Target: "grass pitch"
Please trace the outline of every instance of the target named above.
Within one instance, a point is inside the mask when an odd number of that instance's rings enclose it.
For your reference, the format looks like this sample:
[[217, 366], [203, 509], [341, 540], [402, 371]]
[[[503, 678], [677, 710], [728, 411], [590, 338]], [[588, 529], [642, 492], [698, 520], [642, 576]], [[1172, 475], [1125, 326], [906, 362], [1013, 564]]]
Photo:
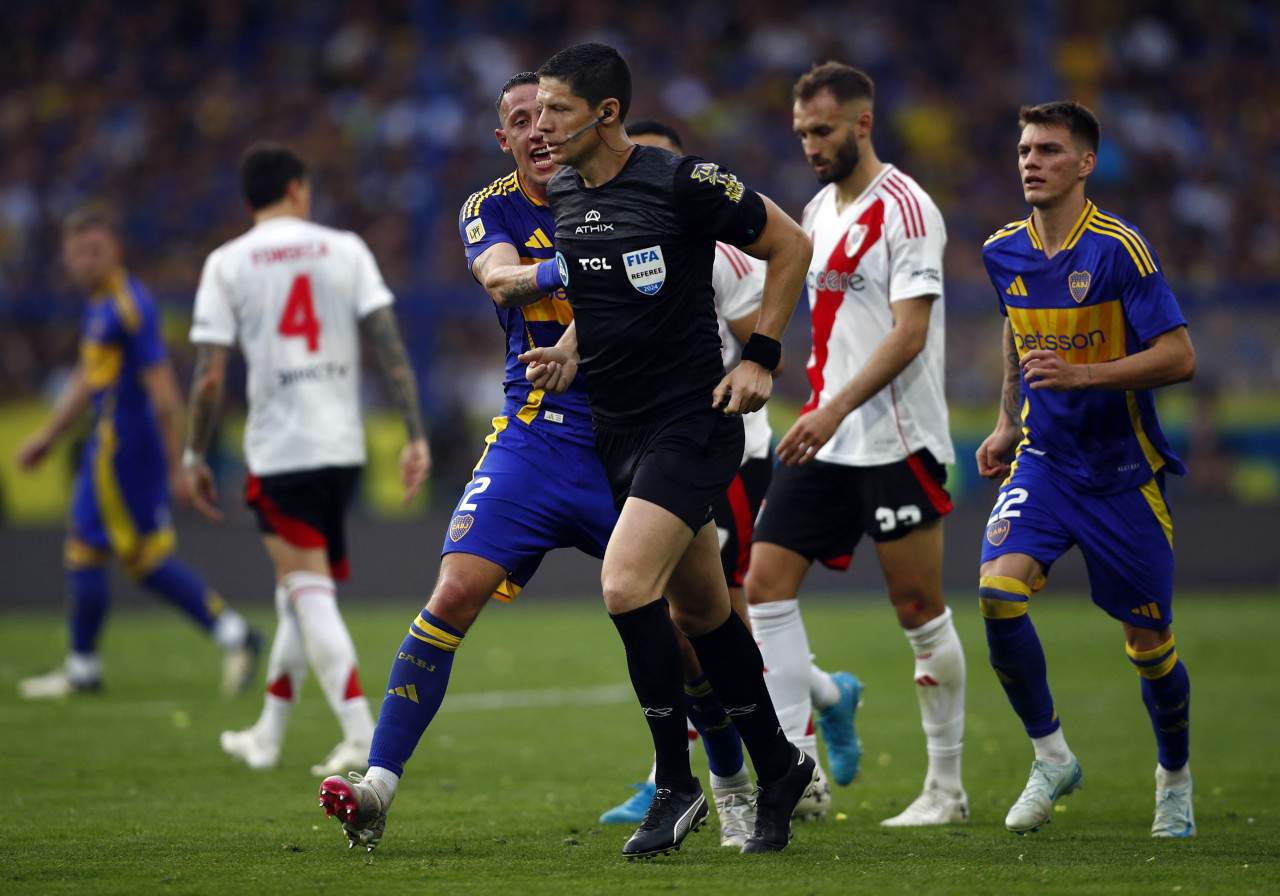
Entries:
[[[381, 845], [372, 856], [346, 849], [340, 829], [316, 805], [317, 782], [307, 771], [339, 738], [315, 681], [308, 681], [277, 771], [256, 774], [234, 764], [217, 748], [219, 731], [251, 725], [260, 707], [257, 693], [230, 701], [217, 697], [218, 652], [184, 621], [166, 610], [116, 614], [106, 636], [107, 689], [100, 695], [56, 703], [22, 703], [15, 697], [18, 678], [47, 670], [65, 649], [60, 616], [0, 614], [0, 759], [6, 774], [0, 816], [0, 894], [188, 894], [348, 892], [364, 894], [626, 894], [670, 892], [751, 894], [948, 893], [1231, 894], [1280, 892], [1280, 789], [1273, 749], [1280, 740], [1280, 680], [1267, 657], [1280, 624], [1276, 595], [1182, 593], [1176, 600], [1178, 648], [1193, 677], [1192, 756], [1199, 837], [1184, 842], [1150, 839], [1155, 760], [1152, 735], [1118, 625], [1081, 598], [1050, 594], [1032, 601], [1064, 730], [1085, 771], [1083, 791], [1062, 800], [1050, 826], [1023, 838], [1004, 831], [1003, 816], [1024, 785], [1033, 753], [990, 669], [975, 600], [951, 596], [969, 664], [965, 777], [973, 820], [962, 827], [887, 831], [877, 826], [918, 794], [925, 761], [908, 648], [885, 601], [813, 596], [802, 601], [812, 647], [825, 668], [850, 668], [867, 684], [857, 726], [865, 748], [862, 773], [849, 788], [837, 788], [827, 820], [796, 825], [793, 843], [783, 854], [747, 857], [719, 847], [713, 824], [689, 838], [680, 853], [629, 864], [619, 854], [630, 828], [598, 824], [599, 813], [625, 798], [651, 762], [646, 728], [628, 689], [621, 647], [597, 597], [540, 603], [531, 589], [519, 603], [489, 607], [457, 656], [450, 695], [407, 769]], [[408, 602], [344, 605], [376, 709], [389, 662], [418, 606]], [[273, 620], [265, 607], [253, 614], [267, 628]]]

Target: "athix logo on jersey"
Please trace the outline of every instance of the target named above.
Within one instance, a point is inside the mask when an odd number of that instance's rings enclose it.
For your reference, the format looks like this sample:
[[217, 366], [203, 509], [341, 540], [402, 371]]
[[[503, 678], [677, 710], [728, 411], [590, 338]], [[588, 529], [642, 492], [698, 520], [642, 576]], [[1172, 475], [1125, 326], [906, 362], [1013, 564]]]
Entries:
[[474, 516], [468, 513], [456, 515], [451, 521], [449, 528], [449, 536], [451, 540], [456, 543], [467, 534], [474, 522]]
[[1082, 303], [1087, 295], [1091, 282], [1091, 275], [1088, 271], [1083, 272], [1073, 271], [1069, 276], [1068, 284], [1070, 293], [1073, 299], [1078, 303]]
[[988, 526], [986, 530], [986, 539], [993, 545], [998, 546], [1004, 541], [1010, 530], [1011, 524], [1008, 519], [1000, 519]]
[[623, 258], [628, 277], [635, 288], [646, 295], [654, 295], [659, 291], [665, 281], [666, 269], [661, 247], [657, 245], [624, 254]]
[[575, 234], [612, 232], [614, 228], [613, 223], [600, 223], [601, 216], [598, 210], [591, 209], [584, 216], [585, 224], [577, 226], [575, 230]]
[[744, 186], [736, 176], [728, 172], [721, 170], [717, 164], [708, 162], [696, 164], [691, 173], [691, 180], [724, 186], [726, 198], [735, 203], [740, 202], [744, 192]]
[[467, 226], [465, 231], [468, 243], [473, 244], [477, 242], [483, 238], [486, 231], [482, 220], [478, 218]]
[[860, 223], [855, 223], [849, 230], [844, 245], [845, 255], [850, 258], [854, 257], [869, 232], [869, 228], [866, 224]]

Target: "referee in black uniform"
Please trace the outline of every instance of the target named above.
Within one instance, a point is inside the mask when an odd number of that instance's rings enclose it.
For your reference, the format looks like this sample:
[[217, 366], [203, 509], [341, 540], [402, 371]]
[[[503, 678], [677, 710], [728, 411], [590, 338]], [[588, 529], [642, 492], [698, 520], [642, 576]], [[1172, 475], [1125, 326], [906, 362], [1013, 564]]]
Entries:
[[[576, 321], [558, 346], [537, 348], [524, 355], [533, 383], [557, 390], [579, 366], [585, 377], [597, 446], [621, 514], [603, 560], [602, 584], [606, 605], [625, 645], [631, 678], [655, 741], [658, 791], [645, 819], [622, 851], [629, 857], [649, 856], [675, 848], [707, 815], [706, 800], [689, 766], [680, 655], [662, 598], [670, 600], [670, 618], [690, 638], [707, 677], [741, 733], [758, 776], [757, 822], [743, 852], [781, 851], [790, 839], [790, 813], [813, 784], [815, 762], [784, 738], [763, 679], [761, 655], [748, 629], [731, 607], [720, 561], [711, 505], [740, 467], [744, 441], [741, 415], [760, 408], [769, 397], [781, 349], [779, 342], [803, 287], [813, 246], [797, 224], [775, 205], [714, 163], [632, 143], [623, 130], [631, 95], [630, 71], [616, 48], [592, 42], [564, 49], [539, 69], [539, 124], [554, 161], [566, 167], [547, 186], [555, 218], [557, 259], [540, 264], [537, 279], [547, 290], [565, 286]], [[714, 306], [712, 272], [716, 239], [728, 242], [769, 263], [759, 322], [734, 372], [723, 372]]]

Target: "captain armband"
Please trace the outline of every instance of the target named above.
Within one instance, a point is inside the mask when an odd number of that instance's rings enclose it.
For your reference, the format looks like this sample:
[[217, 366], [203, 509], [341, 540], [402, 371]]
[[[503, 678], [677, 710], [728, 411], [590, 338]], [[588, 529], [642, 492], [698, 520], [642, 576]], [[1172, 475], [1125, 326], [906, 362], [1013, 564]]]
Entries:
[[741, 361], [751, 361], [773, 372], [778, 366], [781, 360], [782, 347], [781, 342], [754, 331], [742, 349]]
[[559, 268], [557, 259], [550, 259], [538, 263], [535, 268], [535, 278], [538, 289], [543, 292], [549, 294], [561, 288], [564, 284]]

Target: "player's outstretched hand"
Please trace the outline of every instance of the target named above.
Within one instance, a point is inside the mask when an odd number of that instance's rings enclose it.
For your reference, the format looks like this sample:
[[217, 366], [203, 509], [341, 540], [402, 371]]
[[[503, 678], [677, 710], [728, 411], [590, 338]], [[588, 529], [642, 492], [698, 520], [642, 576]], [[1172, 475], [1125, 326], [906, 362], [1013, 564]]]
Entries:
[[36, 433], [25, 440], [20, 446], [16, 456], [18, 465], [22, 469], [27, 470], [34, 469], [44, 458], [52, 446], [53, 440], [49, 438], [43, 433]]
[[781, 462], [789, 465], [804, 464], [811, 460], [816, 454], [833, 436], [844, 417], [828, 406], [816, 408], [800, 416], [779, 443], [775, 452]]
[[212, 472], [207, 463], [201, 463], [184, 466], [182, 472], [190, 498], [191, 506], [207, 519], [213, 522], [221, 521], [223, 516], [218, 506], [218, 497], [216, 484]]
[[518, 360], [527, 364], [526, 377], [534, 387], [552, 394], [561, 394], [568, 389], [577, 373], [577, 359], [561, 348], [554, 346], [531, 349], [519, 355]]
[[431, 471], [432, 462], [429, 445], [425, 438], [411, 440], [402, 450], [399, 460], [400, 475], [404, 490], [403, 502], [407, 504], [417, 495]]

